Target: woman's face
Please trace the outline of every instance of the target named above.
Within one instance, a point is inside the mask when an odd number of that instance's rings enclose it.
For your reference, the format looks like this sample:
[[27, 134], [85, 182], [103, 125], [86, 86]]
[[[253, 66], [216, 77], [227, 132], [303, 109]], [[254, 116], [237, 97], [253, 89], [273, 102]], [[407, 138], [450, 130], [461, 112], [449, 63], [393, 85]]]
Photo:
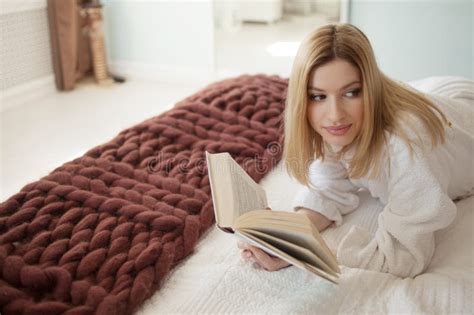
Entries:
[[360, 132], [363, 120], [364, 112], [362, 93], [362, 82], [359, 70], [347, 61], [340, 59], [336, 59], [312, 70], [309, 75], [307, 117], [313, 129], [322, 137], [324, 141], [332, 145], [343, 146], [350, 144]]

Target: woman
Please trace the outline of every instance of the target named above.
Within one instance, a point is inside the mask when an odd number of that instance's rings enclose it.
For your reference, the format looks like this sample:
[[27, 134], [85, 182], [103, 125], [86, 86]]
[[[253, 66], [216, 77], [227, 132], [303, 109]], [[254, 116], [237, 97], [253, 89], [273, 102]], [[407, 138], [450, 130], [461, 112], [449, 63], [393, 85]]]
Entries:
[[[390, 79], [379, 70], [369, 41], [361, 31], [349, 24], [335, 24], [325, 26], [309, 34], [299, 48], [290, 77], [285, 114], [285, 131], [284, 158], [289, 174], [305, 186], [294, 199], [294, 210], [308, 216], [320, 232], [332, 224], [341, 225], [344, 215], [356, 209], [359, 203], [357, 192], [360, 188], [366, 189], [385, 205], [378, 218], [378, 228], [374, 235], [354, 225], [338, 246], [337, 255], [339, 263], [346, 266], [386, 272], [403, 277], [413, 277], [423, 272], [430, 262], [435, 249], [434, 232], [447, 227], [456, 217], [456, 204], [451, 200], [472, 194], [474, 185], [473, 167], [474, 139], [473, 115], [474, 99], [474, 82], [464, 79], [438, 78], [436, 82], [423, 80], [417, 83], [421, 91]], [[288, 263], [246, 243], [238, 243], [244, 257], [271, 271], [287, 267]]]

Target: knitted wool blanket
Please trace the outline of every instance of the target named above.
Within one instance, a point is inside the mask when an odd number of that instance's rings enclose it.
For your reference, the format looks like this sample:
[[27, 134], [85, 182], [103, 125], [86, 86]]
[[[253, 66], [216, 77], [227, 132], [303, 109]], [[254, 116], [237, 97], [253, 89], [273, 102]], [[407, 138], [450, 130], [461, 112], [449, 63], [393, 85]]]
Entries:
[[88, 151], [85, 155], [62, 165], [43, 178], [27, 185], [0, 205], [0, 314], [131, 314], [159, 288], [166, 274], [192, 251], [200, 237], [215, 221], [205, 160], [205, 150], [211, 153], [228, 152], [257, 182], [281, 160], [282, 116], [287, 85], [287, 80], [274, 76], [246, 75], [215, 83], [178, 103], [171, 110], [122, 131], [113, 139]]

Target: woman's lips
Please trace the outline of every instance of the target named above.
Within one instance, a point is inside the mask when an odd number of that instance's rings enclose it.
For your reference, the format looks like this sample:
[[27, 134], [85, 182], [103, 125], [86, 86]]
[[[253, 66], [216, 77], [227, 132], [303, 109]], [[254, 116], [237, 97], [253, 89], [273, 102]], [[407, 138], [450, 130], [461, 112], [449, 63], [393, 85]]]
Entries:
[[352, 124], [349, 124], [345, 125], [330, 127], [324, 127], [327, 131], [333, 135], [340, 136], [345, 134], [351, 128]]

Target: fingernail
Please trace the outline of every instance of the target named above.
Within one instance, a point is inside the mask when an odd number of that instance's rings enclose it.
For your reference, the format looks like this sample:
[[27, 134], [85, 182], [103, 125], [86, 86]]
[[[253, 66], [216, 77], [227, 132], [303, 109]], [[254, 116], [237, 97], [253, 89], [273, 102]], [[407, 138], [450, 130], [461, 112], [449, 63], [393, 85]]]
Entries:
[[251, 252], [247, 251], [245, 253], [244, 251], [244, 256], [247, 257], [247, 258], [252, 256]]

